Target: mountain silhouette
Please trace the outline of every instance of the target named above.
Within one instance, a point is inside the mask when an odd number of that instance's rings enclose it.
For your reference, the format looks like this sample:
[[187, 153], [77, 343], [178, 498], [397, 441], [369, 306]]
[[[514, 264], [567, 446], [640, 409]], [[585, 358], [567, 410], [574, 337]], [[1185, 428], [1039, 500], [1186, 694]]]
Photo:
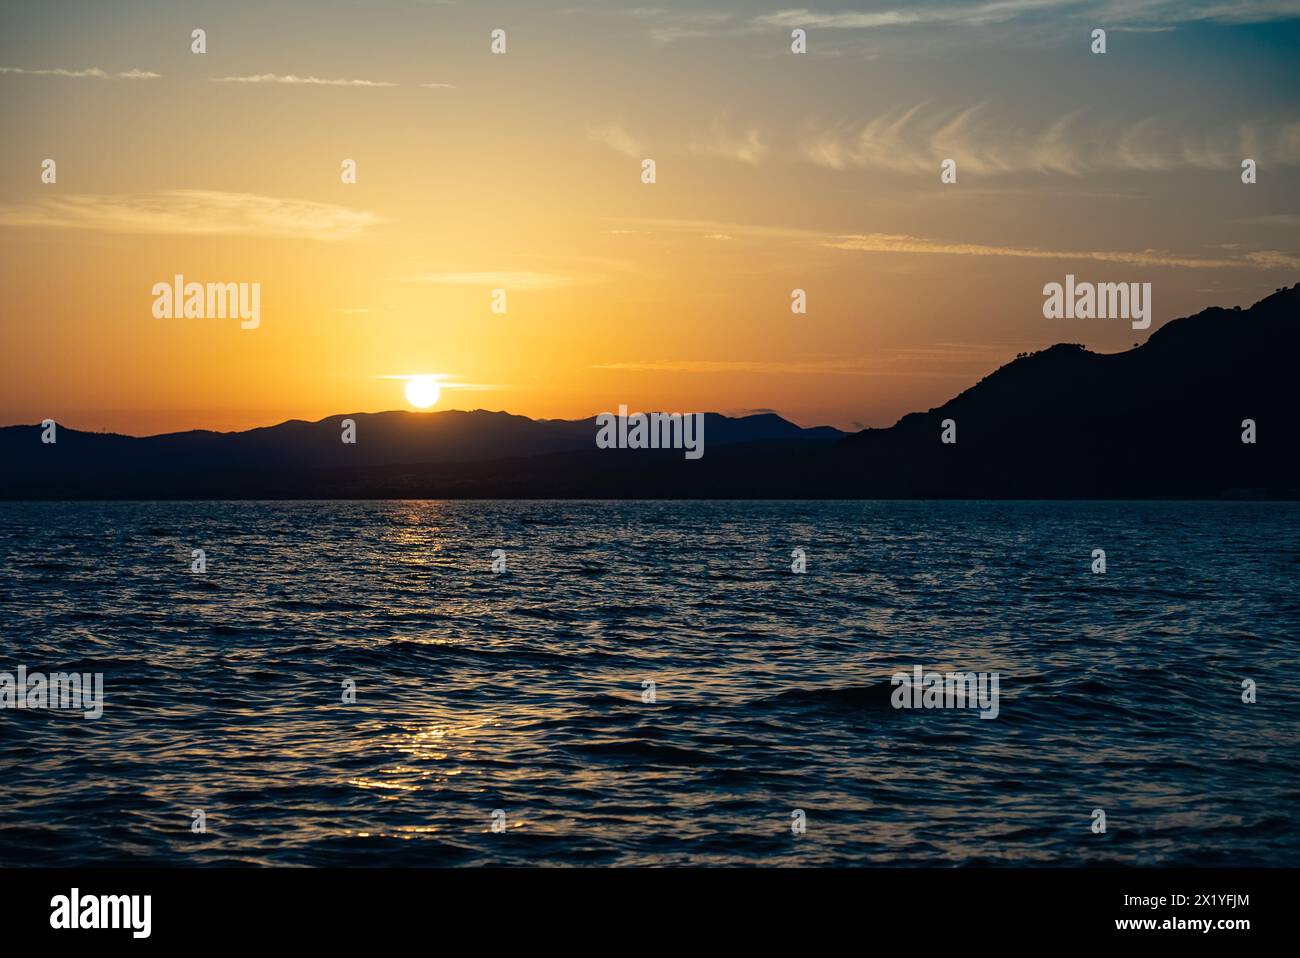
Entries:
[[[1242, 495], [1294, 498], [1300, 493], [1298, 411], [1294, 378], [1300, 351], [1300, 285], [1275, 292], [1248, 310], [1212, 308], [1157, 328], [1146, 342], [1122, 353], [1103, 355], [1063, 343], [1010, 362], [937, 409], [905, 416], [890, 430], [866, 430], [846, 439], [836, 451], [843, 468], [868, 478], [880, 495], [1000, 497], [1184, 497]], [[944, 419], [955, 422], [957, 442], [946, 446], [939, 441]], [[1257, 442], [1242, 443], [1243, 420], [1254, 420]]]
[[[706, 413], [703, 459], [686, 460], [681, 450], [597, 449], [595, 420], [534, 420], [502, 412], [376, 413], [297, 421], [236, 433], [196, 431], [140, 438], [59, 428], [57, 444], [41, 444], [39, 425], [0, 428], [0, 499], [369, 498], [888, 498], [1300, 498], [1300, 425], [1294, 370], [1300, 353], [1300, 288], [1280, 289], [1247, 310], [1214, 308], [1158, 327], [1143, 344], [1117, 354], [1099, 354], [1065, 343], [1017, 358], [936, 409], [905, 415], [895, 426], [847, 435], [829, 427], [803, 429], [771, 413], [735, 418]], [[356, 421], [356, 444], [339, 441], [345, 418]], [[1243, 420], [1255, 423], [1256, 443], [1242, 443]], [[944, 420], [953, 420], [956, 443], [941, 443]]]
[[[347, 482], [361, 469], [368, 477], [389, 470], [549, 456], [558, 462], [596, 450], [597, 420], [535, 420], [502, 412], [477, 410], [422, 413], [399, 411], [337, 415], [315, 422], [293, 420], [274, 426], [230, 433], [199, 430], [145, 437], [86, 432], [59, 426], [56, 443], [41, 443], [41, 426], [0, 427], [0, 457], [6, 465], [0, 481], [0, 498], [173, 498], [275, 495], [314, 496], [311, 475], [326, 483]], [[843, 431], [829, 427], [802, 428], [771, 412], [735, 418], [706, 412], [704, 420], [705, 453], [734, 444], [807, 443], [826, 445], [844, 437]], [[342, 442], [343, 424], [350, 419], [355, 425], [356, 443]], [[683, 460], [682, 450], [664, 453]]]

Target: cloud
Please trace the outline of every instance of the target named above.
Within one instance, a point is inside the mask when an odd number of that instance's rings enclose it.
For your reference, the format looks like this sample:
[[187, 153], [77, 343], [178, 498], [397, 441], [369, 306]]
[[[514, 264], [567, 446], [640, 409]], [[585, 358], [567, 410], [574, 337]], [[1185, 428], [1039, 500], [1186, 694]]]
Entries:
[[438, 89], [456, 89], [456, 84], [438, 82], [420, 84], [421, 88]]
[[[868, 29], [905, 24], [911, 24], [941, 19], [946, 15], [942, 11], [933, 11], [926, 12], [918, 7], [910, 10], [891, 10], [872, 12], [847, 11], [830, 13], [818, 13], [805, 9], [784, 10], [756, 17], [755, 22], [760, 25], [784, 28], [839, 29]], [[953, 11], [949, 11], [948, 16], [958, 15]]]
[[1294, 271], [1300, 268], [1300, 257], [1277, 251], [1263, 250], [1245, 253], [1243, 258], [1256, 268]]
[[582, 278], [557, 274], [523, 271], [483, 271], [479, 272], [442, 272], [417, 274], [407, 277], [408, 282], [436, 285], [454, 285], [483, 286], [508, 289], [548, 290], [582, 284], [588, 281]]
[[319, 202], [238, 193], [198, 190], [175, 190], [143, 194], [97, 195], [73, 194], [45, 198], [35, 203], [0, 205], [0, 226], [86, 229], [113, 233], [175, 235], [219, 235], [311, 239], [330, 241], [349, 239], [384, 219], [372, 213]]
[[1280, 213], [1243, 218], [1236, 221], [1242, 223], [1260, 225], [1300, 226], [1300, 213]]
[[1233, 129], [1204, 132], [1192, 137], [1172, 131], [1169, 119], [1148, 118], [1129, 123], [1116, 132], [1112, 120], [1091, 121], [1079, 111], [1064, 114], [1030, 131], [1023, 130], [1019, 121], [993, 116], [984, 103], [940, 111], [924, 103], [889, 111], [863, 123], [808, 128], [801, 137], [799, 151], [807, 162], [835, 170], [872, 169], [936, 175], [941, 159], [956, 160], [959, 180], [963, 172], [984, 176], [1018, 173], [1054, 173], [1072, 176], [1104, 172], [1162, 172], [1177, 169], [1238, 170], [1242, 157], [1266, 157], [1274, 166], [1300, 165], [1300, 121], [1244, 123]]
[[827, 238], [834, 238], [826, 234], [812, 229], [791, 227], [776, 227], [711, 220], [636, 218], [623, 218], [618, 221], [639, 228], [613, 231], [615, 232], [644, 233], [668, 232], [698, 234], [708, 237], [725, 236], [732, 238], [739, 236], [751, 238], [801, 242], [819, 245]]
[[921, 356], [930, 358], [964, 360], [992, 353], [1002, 352], [1007, 348], [1007, 344], [985, 343], [958, 343], [936, 343], [932, 345], [916, 347], [897, 347], [887, 350], [891, 353], [912, 356]]
[[1288, 254], [1271, 251], [1258, 251], [1231, 258], [1204, 258], [1183, 256], [1161, 251], [1063, 251], [939, 241], [901, 234], [872, 233], [846, 236], [824, 243], [829, 248], [863, 252], [1069, 260], [1083, 260], [1151, 267], [1169, 267], [1195, 269], [1252, 268], [1269, 269], [1296, 268], [1300, 261]]
[[1109, 0], [990, 0], [984, 3], [926, 2], [921, 0], [894, 8], [869, 11], [818, 12], [806, 9], [787, 9], [754, 17], [753, 24], [769, 27], [856, 31], [927, 25], [992, 25], [1048, 17], [1057, 22], [1064, 17], [1112, 28], [1169, 30], [1176, 23], [1211, 22], [1223, 24], [1246, 24], [1293, 18], [1300, 14], [1300, 5], [1294, 0], [1148, 0], [1120, 3]]
[[756, 166], [762, 162], [769, 150], [762, 142], [758, 129], [750, 129], [745, 135], [738, 137], [727, 133], [719, 123], [715, 123], [709, 138], [690, 144], [688, 151], [697, 155], [726, 158]]
[[119, 79], [155, 79], [160, 78], [161, 74], [140, 70], [134, 68], [124, 72], [110, 73], [98, 68], [91, 68], [79, 70], [69, 70], [64, 68], [42, 69], [29, 69], [14, 67], [0, 67], [0, 74], [13, 74], [37, 76], [54, 76], [70, 78]]
[[725, 36], [763, 36], [797, 27], [813, 30], [873, 30], [882, 28], [948, 24], [982, 24], [1005, 23], [1035, 12], [1049, 12], [1059, 7], [1079, 5], [1079, 0], [993, 0], [987, 3], [963, 5], [949, 0], [933, 3], [917, 1], [897, 8], [868, 11], [814, 11], [806, 8], [786, 9], [759, 15], [746, 20], [737, 20], [732, 13], [699, 11], [684, 13], [653, 7], [635, 8], [624, 13], [650, 24], [650, 38], [660, 43]]
[[441, 390], [480, 391], [493, 391], [510, 388], [509, 386], [500, 384], [484, 384], [460, 382], [449, 380], [439, 380], [438, 385]]
[[325, 79], [312, 76], [301, 77], [294, 75], [276, 75], [270, 73], [245, 76], [214, 77], [211, 82], [256, 84], [267, 83], [278, 84], [359, 87], [392, 87], [398, 85], [392, 82], [361, 79]]
[[957, 370], [918, 370], [911, 366], [904, 367], [882, 356], [878, 361], [865, 363], [845, 360], [766, 361], [727, 360], [723, 361], [699, 360], [673, 360], [642, 362], [620, 362], [592, 365], [590, 369], [621, 372], [653, 372], [695, 374], [717, 374], [734, 373], [784, 375], [886, 376], [956, 378], [965, 374]]
[[[753, 165], [759, 165], [769, 151], [757, 129], [751, 129], [743, 135], [737, 136], [727, 131], [720, 122], [715, 122], [709, 134], [687, 145], [687, 151], [695, 155], [730, 159]], [[623, 155], [633, 159], [643, 159], [646, 155], [645, 145], [617, 122], [609, 122], [587, 127], [588, 137]]]
[[[797, 27], [823, 34], [898, 35], [903, 32], [930, 37], [943, 30], [969, 44], [972, 35], [960, 28], [994, 27], [1003, 38], [1016, 31], [1015, 45], [1030, 43], [1058, 46], [1078, 28], [1100, 26], [1123, 32], [1169, 32], [1181, 24], [1204, 22], [1226, 25], [1270, 22], [1300, 17], [1298, 0], [1059, 0], [987, 0], [978, 3], [961, 0], [895, 0], [895, 4], [867, 10], [816, 10], [805, 7], [781, 9], [744, 18], [733, 12], [698, 10], [685, 12], [663, 6], [644, 6], [612, 11], [587, 7], [567, 9], [565, 13], [584, 16], [603, 15], [630, 18], [646, 25], [651, 40], [658, 43], [731, 37], [757, 38], [767, 44], [775, 30], [784, 32]], [[827, 49], [820, 40], [812, 47], [818, 55], [835, 55], [842, 51]], [[827, 6], [841, 6], [841, 0]], [[875, 56], [869, 50], [860, 55]]]
[[607, 123], [602, 125], [587, 128], [588, 136], [621, 154], [634, 159], [641, 159], [644, 155], [641, 144], [617, 123]]
[[480, 391], [491, 391], [509, 388], [505, 385], [473, 383], [459, 381], [450, 374], [446, 373], [414, 373], [412, 374], [391, 374], [372, 377], [378, 379], [407, 381], [417, 378], [427, 378], [435, 380], [441, 390]]
[[[654, 42], [665, 44], [684, 39], [696, 39], [717, 36], [723, 33], [746, 32], [752, 31], [752, 26], [731, 27], [729, 22], [735, 20], [736, 14], [722, 11], [696, 11], [682, 12], [659, 7], [637, 7], [615, 12], [615, 15], [624, 15], [650, 24], [650, 37]], [[593, 11], [572, 11], [588, 14]]]
[[1068, 251], [947, 241], [904, 234], [873, 233], [861, 234], [833, 234], [802, 228], [730, 223], [710, 220], [695, 220], [634, 218], [623, 221], [653, 231], [706, 235], [712, 233], [782, 244], [868, 253], [965, 256], [1096, 261], [1139, 266], [1197, 269], [1300, 269], [1300, 258], [1290, 253], [1267, 250], [1244, 252], [1225, 257], [1211, 258], [1154, 250]]
[[778, 361], [733, 361], [670, 360], [647, 362], [623, 362], [593, 365], [588, 368], [611, 371], [710, 373], [743, 372], [748, 373], [807, 373], [857, 375], [866, 375], [874, 371], [857, 363], [846, 361], [814, 361], [800, 362]]
[[1100, 2], [1089, 6], [1083, 15], [1090, 16], [1102, 10], [1112, 23], [1129, 25], [1146, 24], [1156, 27], [1166, 27], [1172, 23], [1207, 22], [1232, 25], [1260, 23], [1300, 17], [1300, 4], [1293, 0], [1146, 0], [1141, 3], [1113, 2]]

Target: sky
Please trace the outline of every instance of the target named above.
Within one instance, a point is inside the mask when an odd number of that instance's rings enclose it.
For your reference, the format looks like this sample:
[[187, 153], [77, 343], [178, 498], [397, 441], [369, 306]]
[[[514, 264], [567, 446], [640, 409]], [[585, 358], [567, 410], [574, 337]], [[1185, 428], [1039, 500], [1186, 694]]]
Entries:
[[[798, 7], [781, 2], [441, 2], [412, 0], [13, 2], [0, 9], [0, 424], [41, 422], [141, 435], [195, 428], [230, 430], [345, 413], [407, 408], [404, 376], [438, 376], [436, 409], [494, 409], [540, 418], [579, 418], [618, 409], [779, 413], [801, 425], [888, 426], [906, 412], [935, 407], [1022, 352], [1070, 341], [1104, 353], [1131, 347], [1168, 321], [1210, 306], [1246, 306], [1300, 277], [1300, 0], [1069, 2], [1065, 0], [859, 0]], [[1150, 283], [1154, 322], [1144, 331], [1121, 319], [1045, 319], [1043, 287], [1070, 274], [1089, 282]], [[156, 316], [154, 285], [186, 282], [259, 284], [260, 321]], [[1242, 159], [1256, 160], [1257, 183], [1242, 183]], [[806, 53], [791, 52], [794, 29], [806, 31]], [[1094, 29], [1106, 30], [1106, 53], [1092, 53]], [[791, 312], [794, 289], [806, 292], [806, 313]], [[194, 29], [205, 30], [206, 53], [192, 52]], [[356, 183], [342, 182], [344, 160], [356, 162]], [[492, 31], [505, 31], [505, 53], [492, 52]], [[955, 161], [955, 183], [940, 180], [945, 159]], [[55, 182], [43, 182], [44, 160], [55, 160]]]

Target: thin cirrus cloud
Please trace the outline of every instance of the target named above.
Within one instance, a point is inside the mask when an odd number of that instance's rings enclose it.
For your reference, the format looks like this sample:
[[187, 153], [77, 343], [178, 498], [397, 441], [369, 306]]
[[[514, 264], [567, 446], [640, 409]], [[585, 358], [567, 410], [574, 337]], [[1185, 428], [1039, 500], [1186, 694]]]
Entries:
[[[847, 29], [856, 30], [970, 18], [975, 13], [975, 7], [965, 12], [959, 8], [936, 8], [926, 9], [919, 4], [913, 8], [865, 12], [853, 11], [829, 12], [816, 12], [805, 9], [784, 10], [755, 17], [756, 24], [785, 28], [798, 27], [817, 29]], [[1006, 17], [1015, 16], [1007, 12]]]
[[[986, 102], [946, 109], [925, 102], [884, 112], [866, 121], [810, 124], [791, 136], [798, 156], [806, 162], [836, 171], [871, 170], [931, 176], [937, 172], [941, 159], [955, 159], [959, 173], [987, 177], [1031, 173], [1074, 177], [1100, 173], [1161, 173], [1179, 170], [1236, 171], [1243, 157], [1266, 157], [1272, 167], [1300, 166], [1300, 118], [1259, 118], [1222, 128], [1181, 130], [1176, 117], [1147, 117], [1115, 126], [1113, 119], [1089, 116], [1079, 109], [1026, 128], [1022, 119], [994, 115]], [[763, 164], [771, 151], [757, 126], [736, 134], [717, 121], [707, 134], [687, 143], [686, 151], [694, 155], [729, 159], [755, 166]], [[588, 127], [588, 138], [634, 160], [645, 156], [644, 144], [616, 121]]]
[[509, 387], [497, 384], [492, 384], [464, 382], [447, 373], [412, 373], [410, 374], [392, 374], [376, 376], [375, 379], [408, 381], [417, 378], [431, 378], [436, 382], [440, 390], [479, 391], [492, 391], [504, 389]]
[[1295, 227], [1300, 226], [1300, 213], [1280, 213], [1242, 218], [1238, 222], [1249, 224]]
[[588, 137], [623, 155], [636, 159], [644, 156], [641, 143], [629, 133], [619, 123], [610, 122], [589, 127], [587, 131]]
[[[1300, 17], [1298, 0], [1145, 0], [1123, 3], [1112, 0], [985, 0], [981, 2], [958, 2], [954, 0], [911, 0], [892, 3], [861, 2], [861, 6], [875, 9], [836, 9], [783, 8], [746, 17], [723, 11], [700, 11], [695, 3], [678, 10], [664, 2], [654, 6], [638, 6], [621, 12], [648, 25], [651, 39], [659, 43], [727, 37], [755, 37], [766, 43], [772, 32], [801, 28], [822, 33], [855, 34], [896, 38], [926, 30], [994, 27], [1004, 37], [1015, 36], [1015, 44], [1056, 45], [1062, 41], [1062, 21], [1129, 32], [1169, 32], [1184, 24], [1207, 23], [1234, 25], [1272, 22]], [[591, 14], [591, 10], [575, 9], [569, 12]], [[821, 50], [830, 56], [840, 51]]]
[[[733, 134], [724, 128], [722, 124], [715, 122], [708, 135], [695, 140], [687, 145], [687, 152], [700, 156], [730, 159], [756, 166], [760, 164], [768, 153], [768, 148], [763, 142], [759, 130], [753, 128], [740, 135]], [[615, 121], [588, 126], [587, 133], [589, 138], [624, 156], [634, 159], [639, 159], [645, 156], [644, 144]]]
[[1300, 258], [1278, 251], [1250, 251], [1234, 257], [1209, 258], [1184, 256], [1160, 251], [1068, 251], [945, 242], [902, 234], [871, 233], [859, 235], [848, 235], [824, 243], [829, 248], [861, 252], [1068, 260], [1083, 260], [1149, 267], [1167, 267], [1193, 269], [1252, 268], [1259, 269], [1300, 269]]
[[624, 221], [645, 231], [738, 237], [760, 242], [875, 254], [900, 254], [1096, 261], [1137, 266], [1194, 269], [1300, 269], [1300, 258], [1290, 253], [1272, 250], [1245, 251], [1228, 256], [1210, 257], [1183, 255], [1174, 252], [1153, 250], [1128, 251], [1122, 250], [1072, 251], [948, 241], [912, 235], [874, 232], [863, 234], [834, 234], [803, 228], [741, 224], [707, 220], [656, 219], [634, 218]]
[[36, 76], [49, 76], [69, 78], [84, 78], [109, 80], [120, 79], [159, 79], [161, 74], [134, 68], [127, 71], [112, 73], [96, 67], [72, 70], [64, 68], [30, 69], [15, 67], [0, 67], [0, 74], [6, 74]]
[[745, 134], [737, 136], [726, 131], [720, 123], [715, 123], [709, 137], [690, 144], [687, 150], [696, 155], [729, 159], [755, 166], [760, 165], [768, 153], [768, 148], [762, 141], [760, 133], [757, 129], [750, 129]]
[[808, 129], [799, 144], [802, 157], [813, 164], [837, 170], [874, 169], [905, 173], [932, 173], [941, 159], [954, 158], [960, 172], [987, 175], [1033, 172], [1076, 176], [1097, 172], [1162, 172], [1176, 169], [1235, 170], [1243, 156], [1267, 155], [1273, 165], [1286, 166], [1300, 164], [1300, 121], [1240, 124], [1234, 128], [1189, 136], [1172, 129], [1169, 121], [1149, 118], [1131, 122], [1115, 133], [1112, 124], [1099, 125], [1075, 111], [1050, 120], [1032, 132], [1009, 132], [1010, 125], [989, 114], [984, 103], [953, 110], [933, 110], [926, 103], [878, 115], [865, 123]]
[[609, 11], [584, 8], [571, 8], [563, 12], [573, 15], [590, 16], [597, 12], [617, 16], [629, 17], [649, 25], [650, 35], [655, 42], [664, 44], [684, 39], [693, 39], [714, 37], [723, 33], [750, 32], [755, 28], [745, 25], [737, 26], [734, 22], [737, 14], [726, 11], [707, 11], [695, 9], [674, 10], [663, 7], [638, 6], [627, 9]]
[[875, 371], [858, 363], [841, 361], [820, 361], [666, 360], [645, 362], [619, 362], [593, 365], [588, 368], [609, 371], [708, 373], [805, 373], [859, 375], [864, 375]]
[[829, 30], [865, 30], [933, 24], [991, 25], [1051, 16], [1069, 16], [1092, 23], [1129, 26], [1146, 25], [1163, 30], [1175, 23], [1212, 22], [1227, 24], [1259, 23], [1295, 17], [1300, 9], [1295, 0], [1144, 0], [1140, 3], [1116, 3], [1106, 0], [990, 0], [982, 3], [925, 2], [919, 0], [910, 4], [870, 11], [813, 11], [806, 9], [787, 9], [754, 17], [754, 24], [776, 27], [799, 27]]
[[392, 82], [363, 79], [330, 79], [311, 76], [281, 75], [267, 73], [243, 76], [216, 77], [211, 78], [212, 82], [225, 83], [301, 85], [345, 87], [393, 87], [398, 85]]
[[[601, 371], [716, 375], [723, 374], [846, 376], [856, 377], [869, 376], [875, 377], [886, 376], [947, 378], [959, 377], [965, 373], [956, 369], [917, 369], [912, 366], [900, 366], [890, 357], [883, 357], [878, 361], [868, 363], [838, 360], [776, 361], [746, 360], [678, 360], [617, 362], [592, 365], [588, 368]], [[984, 354], [964, 355], [959, 358], [978, 365], [985, 358]], [[944, 356], [940, 359], [949, 359], [953, 357]], [[988, 354], [995, 352], [990, 347]]]
[[[954, 24], [979, 25], [1003, 24], [1037, 14], [1054, 12], [1059, 8], [1084, 6], [1081, 0], [992, 0], [982, 3], [929, 2], [914, 0], [908, 4], [873, 10], [851, 10], [831, 11], [790, 8], [757, 15], [745, 20], [736, 20], [730, 13], [680, 12], [660, 7], [636, 7], [630, 14], [652, 24], [651, 38], [664, 43], [687, 39], [703, 39], [721, 36], [763, 35], [774, 29], [785, 30], [796, 28], [819, 30], [866, 31], [914, 26]], [[1148, 5], [1162, 0], [1147, 0]]]
[[309, 239], [332, 241], [352, 239], [369, 227], [384, 221], [376, 214], [320, 202], [240, 193], [199, 190], [177, 190], [138, 194], [100, 195], [78, 194], [45, 198], [35, 203], [0, 205], [0, 226], [79, 229], [113, 233], [172, 235], [215, 235]]

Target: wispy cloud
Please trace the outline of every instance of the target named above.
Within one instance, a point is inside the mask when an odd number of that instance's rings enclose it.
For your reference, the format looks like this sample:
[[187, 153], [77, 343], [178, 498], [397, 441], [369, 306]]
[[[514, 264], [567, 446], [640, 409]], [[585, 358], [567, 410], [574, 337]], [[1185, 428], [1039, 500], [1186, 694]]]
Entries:
[[441, 390], [475, 391], [494, 391], [509, 388], [508, 386], [501, 384], [486, 384], [462, 382], [451, 380], [439, 380], [438, 384]]
[[[891, 355], [883, 355], [870, 362], [814, 359], [798, 361], [728, 360], [677, 360], [620, 362], [592, 365], [587, 368], [603, 371], [696, 374], [728, 374], [844, 376], [853, 377], [871, 376], [875, 377], [888, 376], [954, 378], [964, 375], [963, 369], [988, 365], [987, 356], [996, 355], [996, 349], [991, 347], [986, 353], [969, 353], [956, 358], [965, 361], [963, 368], [933, 369], [918, 369], [914, 363], [903, 362]], [[945, 355], [938, 359], [953, 360], [953, 356]]]
[[637, 228], [612, 231], [619, 232], [650, 234], [661, 232], [694, 234], [712, 238], [720, 236], [795, 242], [811, 245], [821, 245], [833, 235], [811, 229], [799, 227], [768, 226], [756, 224], [744, 224], [713, 220], [644, 218], [623, 218], [620, 222]]
[[329, 79], [312, 76], [280, 75], [267, 73], [254, 75], [242, 76], [217, 77], [211, 78], [212, 82], [251, 84], [272, 84], [359, 87], [393, 87], [398, 85], [392, 82], [361, 79]]
[[1293, 0], [1143, 0], [1139, 2], [1115, 2], [1111, 0], [991, 0], [981, 3], [955, 3], [950, 0], [917, 0], [906, 5], [870, 11], [814, 11], [807, 9], [787, 9], [754, 17], [755, 24], [786, 28], [800, 27], [827, 30], [870, 30], [932, 24], [995, 25], [1050, 16], [1055, 19], [1067, 16], [1110, 27], [1148, 26], [1157, 29], [1168, 29], [1171, 24], [1201, 22], [1232, 24], [1266, 22], [1300, 16], [1300, 4]]
[[863, 253], [962, 256], [1096, 261], [1139, 266], [1196, 269], [1300, 269], [1300, 258], [1291, 253], [1271, 250], [1243, 251], [1230, 256], [1206, 257], [1156, 250], [1091, 250], [1077, 251], [959, 242], [902, 234], [879, 233], [837, 234], [803, 228], [731, 223], [711, 220], [694, 220], [634, 218], [623, 221], [648, 231], [703, 235], [716, 234], [805, 248], [814, 247]]
[[[728, 130], [721, 121], [715, 121], [710, 132], [686, 144], [686, 151], [694, 155], [729, 159], [758, 166], [769, 152], [758, 128], [752, 128], [738, 135]], [[624, 156], [635, 159], [643, 159], [646, 155], [644, 144], [616, 121], [588, 126], [587, 133], [589, 138]]]
[[541, 272], [519, 271], [472, 271], [468, 272], [436, 272], [416, 274], [406, 278], [408, 282], [436, 285], [469, 286], [483, 286], [508, 289], [550, 290], [582, 284], [591, 280], [574, 276]]
[[589, 138], [601, 143], [613, 150], [631, 158], [638, 159], [645, 157], [640, 142], [630, 134], [619, 124], [613, 122], [589, 127], [587, 131]]
[[422, 88], [431, 89], [455, 89], [457, 85], [443, 82], [432, 82], [430, 83], [419, 84]]
[[1300, 257], [1284, 252], [1268, 250], [1246, 252], [1242, 258], [1255, 268], [1294, 271], [1300, 269]]
[[[1038, 44], [1058, 45], [1069, 31], [1062, 24], [1100, 26], [1124, 32], [1169, 32], [1181, 24], [1207, 22], [1228, 25], [1270, 22], [1300, 17], [1300, 3], [1295, 0], [1030, 0], [987, 0], [983, 2], [960, 2], [956, 0], [910, 0], [889, 5], [867, 1], [861, 5], [877, 7], [864, 10], [785, 8], [744, 18], [732, 12], [699, 10], [683, 12], [662, 6], [633, 8], [614, 12], [646, 23], [651, 40], [660, 43], [728, 37], [770, 37], [773, 32], [800, 28], [823, 33], [889, 35], [956, 28], [995, 27], [1005, 36], [1015, 29], [1018, 43], [1030, 38]], [[813, 48], [824, 53], [820, 43]], [[588, 14], [598, 11], [573, 11]]]
[[752, 128], [742, 135], [737, 136], [726, 131], [720, 122], [714, 123], [710, 136], [689, 145], [688, 151], [696, 155], [726, 158], [756, 166], [760, 164], [767, 154], [768, 148], [762, 141], [760, 133], [756, 128]]
[[1229, 258], [1208, 258], [1184, 256], [1164, 251], [1068, 251], [939, 241], [901, 234], [872, 233], [860, 235], [850, 235], [827, 241], [824, 245], [836, 249], [861, 252], [1067, 260], [1083, 260], [1151, 267], [1168, 267], [1196, 269], [1251, 268], [1270, 269], [1300, 269], [1300, 260], [1289, 254], [1273, 251], [1256, 251]]
[[503, 385], [475, 383], [461, 381], [451, 374], [443, 373], [412, 373], [410, 374], [393, 374], [376, 376], [375, 379], [408, 381], [414, 379], [431, 379], [436, 382], [440, 390], [478, 391], [491, 391], [509, 388]]
[[591, 365], [591, 369], [615, 371], [702, 373], [810, 373], [856, 375], [865, 375], [873, 371], [857, 362], [830, 360], [806, 361], [667, 360], [646, 362], [622, 362]]
[[1189, 136], [1173, 131], [1168, 120], [1151, 118], [1129, 123], [1116, 131], [1112, 120], [1091, 121], [1078, 111], [1054, 119], [1034, 131], [1026, 132], [1010, 119], [993, 116], [984, 103], [955, 109], [934, 109], [924, 103], [884, 113], [864, 123], [810, 128], [801, 136], [800, 153], [809, 162], [836, 170], [875, 169], [935, 175], [941, 159], [956, 159], [958, 171], [982, 176], [1023, 172], [1056, 173], [1074, 176], [1105, 171], [1160, 172], [1177, 169], [1236, 170], [1243, 156], [1266, 157], [1271, 165], [1286, 166], [1300, 164], [1300, 121], [1243, 123], [1233, 128]]
[[963, 11], [957, 10], [925, 9], [919, 5], [913, 8], [864, 12], [856, 11], [816, 12], [806, 9], [783, 10], [755, 17], [755, 23], [784, 29], [798, 27], [814, 29], [868, 29], [953, 19], [963, 16]]
[[0, 226], [84, 229], [112, 233], [176, 235], [218, 235], [308, 239], [331, 241], [350, 239], [384, 219], [372, 213], [324, 203], [251, 194], [198, 190], [176, 190], [142, 194], [97, 195], [75, 194], [48, 197], [34, 203], [0, 205]]
[[[657, 43], [670, 43], [678, 40], [714, 37], [721, 32], [735, 32], [737, 28], [732, 22], [737, 16], [734, 12], [697, 10], [683, 12], [660, 7], [635, 7], [621, 12], [626, 15], [649, 24], [650, 38]], [[741, 26], [740, 30], [752, 29]]]
[[1244, 218], [1237, 221], [1242, 223], [1260, 225], [1295, 226], [1300, 226], [1300, 213], [1278, 213]]
[[116, 79], [155, 79], [160, 78], [162, 74], [133, 68], [123, 72], [111, 73], [99, 68], [94, 68], [71, 70], [63, 68], [41, 69], [30, 69], [15, 67], [0, 67], [0, 74], [9, 74], [39, 76], [52, 76], [68, 78], [87, 78], [111, 80]]

